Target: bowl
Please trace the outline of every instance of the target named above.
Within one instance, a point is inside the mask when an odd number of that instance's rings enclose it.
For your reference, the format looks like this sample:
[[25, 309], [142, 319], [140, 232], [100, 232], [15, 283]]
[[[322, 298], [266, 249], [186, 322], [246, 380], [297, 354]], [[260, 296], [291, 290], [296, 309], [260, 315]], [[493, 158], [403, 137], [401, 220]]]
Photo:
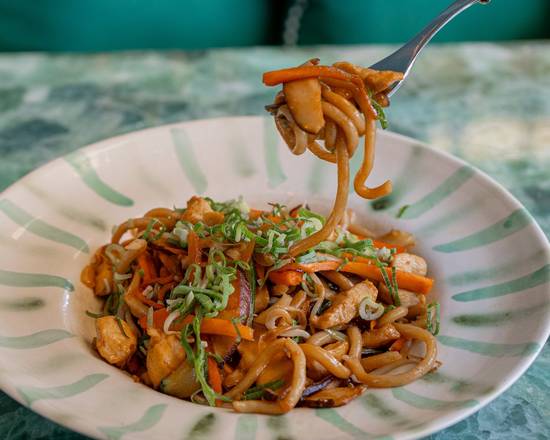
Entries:
[[[79, 273], [96, 248], [109, 240], [112, 226], [157, 206], [180, 207], [195, 193], [223, 201], [242, 195], [251, 206], [264, 207], [270, 200], [290, 205], [305, 201], [314, 209], [327, 211], [335, 194], [336, 168], [309, 155], [293, 156], [281, 142], [271, 119], [256, 117], [233, 117], [193, 121], [145, 130], [102, 141], [55, 160], [24, 177], [0, 195], [0, 385], [5, 392], [33, 410], [69, 428], [96, 438], [166, 438], [170, 437], [255, 439], [272, 438], [416, 438], [438, 431], [470, 415], [508, 388], [529, 367], [549, 335], [550, 273], [548, 241], [527, 211], [500, 185], [470, 165], [409, 138], [383, 131], [378, 134], [376, 163], [369, 183], [375, 185], [390, 177], [395, 185], [392, 195], [378, 201], [366, 201], [351, 192], [349, 204], [365, 224], [381, 233], [396, 227], [416, 234], [418, 244], [415, 252], [425, 257], [436, 283], [432, 297], [441, 303], [441, 331], [438, 337], [440, 369], [409, 385], [392, 389], [370, 389], [353, 402], [341, 408], [323, 409], [298, 408], [283, 416], [238, 414], [229, 410], [202, 406], [167, 396], [134, 382], [127, 374], [102, 361], [91, 348], [95, 324], [84, 312], [98, 308], [98, 300], [79, 280]], [[360, 162], [359, 152], [352, 160], [351, 167], [357, 169]]]

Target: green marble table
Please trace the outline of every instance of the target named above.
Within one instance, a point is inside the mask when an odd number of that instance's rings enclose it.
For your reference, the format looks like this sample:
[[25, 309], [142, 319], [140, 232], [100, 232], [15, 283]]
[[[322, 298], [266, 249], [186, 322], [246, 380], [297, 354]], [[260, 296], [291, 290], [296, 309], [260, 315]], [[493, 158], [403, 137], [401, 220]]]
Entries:
[[[259, 78], [264, 70], [297, 64], [317, 55], [326, 63], [344, 59], [367, 65], [388, 53], [391, 48], [379, 46], [293, 49], [258, 48], [187, 53], [163, 52], [85, 55], [0, 54], [0, 190], [49, 160], [92, 142], [126, 132], [176, 121], [225, 115], [263, 114], [263, 105], [271, 101], [274, 91], [263, 87]], [[531, 211], [548, 236], [550, 229], [550, 43], [497, 45], [473, 44], [432, 47], [423, 54], [407, 83], [394, 98], [389, 113], [391, 130], [414, 137], [466, 159], [492, 176], [510, 190]], [[446, 430], [428, 437], [432, 439], [547, 439], [550, 433], [550, 350], [547, 344], [541, 355], [521, 379], [500, 397], [474, 415]], [[44, 419], [0, 393], [0, 439], [76, 439], [82, 437]]]

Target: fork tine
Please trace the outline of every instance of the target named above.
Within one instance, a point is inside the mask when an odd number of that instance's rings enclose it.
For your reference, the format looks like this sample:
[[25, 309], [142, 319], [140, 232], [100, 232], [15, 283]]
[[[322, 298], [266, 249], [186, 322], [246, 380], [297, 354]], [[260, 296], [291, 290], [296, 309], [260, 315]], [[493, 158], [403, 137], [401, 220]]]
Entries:
[[476, 3], [488, 3], [488, 0], [456, 0], [433, 20], [421, 31], [404, 45], [394, 52], [385, 58], [372, 65], [371, 68], [377, 70], [390, 70], [404, 73], [403, 80], [395, 82], [387, 96], [391, 96], [400, 87], [407, 76], [417, 57], [422, 50], [435, 34], [457, 15]]

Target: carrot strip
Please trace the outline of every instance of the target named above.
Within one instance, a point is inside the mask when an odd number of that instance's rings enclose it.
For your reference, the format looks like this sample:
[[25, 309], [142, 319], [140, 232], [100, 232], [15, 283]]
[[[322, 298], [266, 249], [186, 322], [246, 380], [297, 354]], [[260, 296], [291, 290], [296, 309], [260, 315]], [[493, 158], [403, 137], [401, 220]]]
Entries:
[[288, 68], [263, 73], [263, 83], [268, 86], [273, 86], [292, 81], [309, 78], [313, 78], [322, 76], [347, 81], [352, 81], [358, 77], [333, 66], [305, 65], [303, 66]]
[[163, 308], [163, 306], [156, 302], [149, 299], [142, 294], [139, 287], [141, 283], [141, 276], [139, 271], [136, 271], [128, 288], [127, 294], [134, 297], [144, 304], [145, 304], [156, 309]]
[[[215, 334], [225, 336], [230, 336], [237, 337], [238, 335], [232, 322], [228, 320], [217, 318], [204, 318], [201, 322], [201, 333], [210, 334]], [[254, 340], [252, 328], [241, 324], [236, 324], [242, 339], [249, 340]], [[184, 325], [192, 323], [194, 316], [189, 314], [183, 321], [175, 326], [177, 331], [181, 325], [182, 329]]]
[[188, 254], [191, 264], [200, 264], [201, 261], [199, 237], [195, 232], [192, 231], [188, 233]]
[[[238, 335], [232, 322], [228, 320], [217, 318], [204, 318], [201, 322], [201, 333], [237, 337]], [[166, 308], [156, 310], [153, 314], [153, 323], [155, 328], [162, 329], [164, 322], [169, 314]], [[247, 340], [254, 340], [254, 331], [252, 328], [242, 324], [235, 324], [238, 330], [242, 339]], [[187, 324], [191, 324], [194, 317], [193, 315], [188, 315], [181, 321], [172, 325], [171, 329], [178, 331], [182, 329]], [[145, 329], [147, 328], [147, 317], [144, 316], [138, 319], [138, 322], [141, 327]]]
[[238, 276], [232, 283], [232, 285], [234, 289], [233, 293], [229, 294], [227, 305], [225, 310], [236, 310], [238, 311], [240, 307], [240, 280]]
[[[208, 372], [208, 381], [212, 389], [218, 394], [222, 394], [222, 380], [220, 371], [216, 361], [213, 358], [209, 357], [207, 358]], [[220, 406], [221, 402], [220, 400], [216, 400], [216, 406]]]
[[261, 216], [264, 212], [264, 211], [256, 209], [250, 209], [249, 214], [249, 219], [251, 220], [255, 220]]
[[253, 255], [256, 243], [255, 240], [251, 240], [246, 246], [242, 253], [241, 254], [241, 260], [245, 261], [246, 262], [250, 261]]
[[[432, 290], [434, 280], [430, 278], [407, 272], [396, 270], [396, 280], [399, 288], [402, 288], [416, 293], [427, 294]], [[351, 262], [344, 265], [341, 269], [341, 271], [351, 273], [377, 281], [383, 281], [383, 276], [380, 269], [375, 265], [353, 262]], [[390, 279], [392, 274], [391, 268], [387, 267], [385, 269]]]
[[282, 217], [274, 215], [268, 214], [270, 215], [266, 215], [265, 218], [276, 224], [280, 224], [283, 220]]
[[[165, 321], [169, 314], [168, 310], [166, 308], [162, 308], [153, 312], [153, 327], [159, 330], [163, 328], [164, 321]], [[147, 315], [138, 318], [138, 323], [143, 329], [147, 329]]]
[[143, 274], [142, 283], [146, 285], [151, 284], [152, 280], [156, 278], [156, 271], [151, 258], [147, 253], [142, 253], [137, 259], [139, 267], [143, 270]]
[[156, 283], [163, 284], [161, 285], [167, 284], [173, 281], [174, 275], [171, 274], [163, 277], [156, 277], [150, 280], [149, 283], [145, 283], [148, 284], [152, 284]]
[[276, 271], [270, 272], [268, 276], [270, 280], [275, 284], [279, 284], [289, 286], [294, 286], [298, 285], [302, 282], [302, 278], [303, 274], [301, 272], [294, 270], [280, 270]]
[[376, 111], [373, 107], [368, 96], [365, 84], [358, 75], [352, 74], [333, 66], [307, 65], [267, 72], [263, 74], [263, 81], [266, 86], [274, 86], [282, 83], [309, 78], [317, 78], [321, 77], [337, 79], [351, 82], [356, 88], [357, 95], [356, 98], [360, 108], [367, 118], [377, 119], [378, 115]]
[[[298, 277], [301, 283], [302, 272], [312, 273], [322, 271], [335, 270], [339, 268], [342, 262], [331, 260], [305, 264], [291, 263], [278, 270], [270, 273], [269, 278], [275, 283], [289, 285], [299, 285]], [[399, 287], [417, 293], [426, 294], [430, 292], [433, 286], [434, 279], [407, 272], [396, 270], [396, 280]], [[351, 273], [377, 281], [383, 281], [384, 279], [380, 269], [368, 259], [363, 259], [367, 261], [353, 261], [344, 265], [339, 269], [343, 272]], [[392, 275], [391, 268], [387, 267], [385, 269], [390, 279]], [[296, 282], [296, 284], [288, 284], [291, 282]]]
[[154, 301], [146, 297], [142, 294], [142, 292], [137, 291], [133, 293], [133, 296], [137, 298], [138, 300], [144, 304], [154, 308], [155, 309], [159, 309], [163, 308], [163, 306], [157, 302]]
[[157, 293], [157, 297], [158, 301], [164, 301], [166, 294], [167, 293], [172, 289], [174, 288], [177, 283], [173, 282], [175, 283], [169, 283], [165, 284], [159, 289]]

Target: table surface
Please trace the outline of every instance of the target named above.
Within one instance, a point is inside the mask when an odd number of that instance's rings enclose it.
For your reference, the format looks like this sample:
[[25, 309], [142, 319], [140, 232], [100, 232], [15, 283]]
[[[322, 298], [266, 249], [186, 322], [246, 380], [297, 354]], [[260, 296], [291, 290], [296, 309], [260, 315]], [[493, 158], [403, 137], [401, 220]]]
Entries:
[[[272, 100], [274, 91], [263, 87], [260, 80], [262, 71], [300, 63], [316, 55], [325, 63], [346, 59], [366, 66], [390, 53], [391, 48], [382, 46], [348, 46], [291, 49], [263, 48], [193, 52], [155, 52], [82, 55], [0, 54], [0, 191], [36, 167], [87, 144], [122, 133], [172, 122], [217, 116], [262, 114], [264, 105]], [[550, 43], [522, 44], [462, 44], [431, 47], [422, 55], [405, 85], [396, 95], [388, 112], [391, 130], [416, 138], [461, 157], [488, 173], [514, 194], [534, 216], [548, 237], [550, 230]], [[550, 350], [547, 343], [536, 361], [510, 389], [476, 414], [445, 430], [433, 435], [428, 439], [546, 439], [550, 434]], [[0, 439], [80, 439], [84, 438], [35, 414], [0, 392]]]

